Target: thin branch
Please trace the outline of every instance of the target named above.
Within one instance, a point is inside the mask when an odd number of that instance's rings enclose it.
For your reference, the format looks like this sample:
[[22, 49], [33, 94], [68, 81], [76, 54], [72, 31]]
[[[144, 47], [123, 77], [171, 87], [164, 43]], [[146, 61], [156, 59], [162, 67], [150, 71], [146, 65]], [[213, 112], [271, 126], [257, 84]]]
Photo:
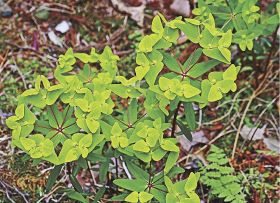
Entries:
[[180, 100], [175, 111], [172, 123], [172, 126], [171, 137], [175, 137], [176, 123], [177, 118], [180, 107], [182, 102]]
[[273, 34], [273, 39], [269, 54], [266, 61], [265, 66], [265, 70], [266, 70], [269, 64], [270, 60], [272, 56], [273, 49], [275, 48], [277, 37], [277, 33], [279, 26], [280, 25], [278, 25]]

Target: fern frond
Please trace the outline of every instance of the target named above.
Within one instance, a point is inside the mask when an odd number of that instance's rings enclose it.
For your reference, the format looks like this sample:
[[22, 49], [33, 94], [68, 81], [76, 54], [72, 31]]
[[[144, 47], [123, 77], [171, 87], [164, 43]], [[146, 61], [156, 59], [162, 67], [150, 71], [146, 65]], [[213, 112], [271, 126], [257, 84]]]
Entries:
[[207, 186], [211, 189], [211, 195], [224, 199], [225, 202], [238, 203], [246, 203], [245, 199], [240, 182], [240, 181], [237, 177], [233, 175], [234, 169], [229, 165], [229, 161], [225, 154], [222, 150], [215, 146], [211, 146], [210, 152], [207, 158], [208, 162], [209, 160], [209, 165], [205, 166], [201, 168], [201, 175], [202, 173], [201, 179], [202, 183]]

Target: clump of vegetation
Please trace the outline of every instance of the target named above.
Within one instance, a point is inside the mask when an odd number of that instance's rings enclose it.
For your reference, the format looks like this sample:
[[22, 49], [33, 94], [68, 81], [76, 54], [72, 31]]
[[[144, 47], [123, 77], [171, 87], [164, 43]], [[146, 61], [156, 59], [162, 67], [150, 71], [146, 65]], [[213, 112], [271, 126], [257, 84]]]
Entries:
[[[255, 1], [241, 1], [229, 4], [199, 1], [199, 8], [194, 10], [195, 19], [178, 17], [168, 22], [163, 15], [159, 14], [152, 20], [151, 33], [143, 37], [137, 46], [135, 75], [130, 78], [119, 75], [117, 63], [120, 59], [107, 45], [101, 53], [92, 48], [90, 53], [76, 53], [70, 47], [65, 54], [60, 56], [54, 74], [57, 83], [53, 84], [42, 74], [36, 78], [35, 87], [24, 91], [18, 98], [18, 105], [15, 111], [15, 115], [8, 118], [5, 123], [12, 131], [12, 144], [25, 152], [36, 163], [47, 161], [55, 165], [47, 182], [47, 192], [51, 189], [65, 164], [73, 189], [65, 190], [69, 197], [87, 203], [90, 193], [84, 191], [76, 177], [80, 170], [90, 168], [90, 164], [99, 164], [99, 191], [95, 194], [94, 202], [100, 201], [106, 190], [110, 190], [114, 201], [140, 202], [156, 201], [161, 202], [201, 202], [196, 190], [200, 176], [199, 173], [189, 173], [188, 178], [177, 180], [176, 175], [187, 172], [176, 164], [180, 153], [176, 137], [179, 133], [186, 135], [187, 139], [192, 140], [191, 132], [197, 128], [193, 107], [195, 102], [201, 109], [210, 103], [221, 100], [226, 94], [237, 90], [236, 82], [240, 67], [231, 63], [231, 43], [237, 43], [241, 50], [253, 49], [253, 39], [265, 32], [252, 36], [253, 27], [263, 31], [257, 22], [260, 16]], [[202, 181], [213, 190], [212, 194], [231, 202], [245, 202], [238, 179], [232, 175], [233, 169], [227, 165], [228, 160], [221, 150], [213, 147], [208, 159], [211, 163], [202, 170]], [[196, 45], [195, 51], [182, 63], [172, 55], [172, 47], [176, 44], [181, 31], [188, 37], [189, 42]], [[187, 125], [177, 118], [179, 110], [183, 105], [185, 113]], [[216, 15], [216, 11], [222, 5], [228, 12], [227, 16]], [[111, 165], [116, 166], [113, 177], [106, 176]], [[83, 64], [83, 69], [76, 72], [76, 63]], [[222, 67], [224, 71], [210, 71], [218, 65]], [[208, 57], [206, 61], [200, 62], [201, 56]], [[123, 101], [127, 102], [123, 110], [121, 106]], [[154, 167], [155, 163], [160, 163], [162, 167]], [[165, 65], [169, 71], [162, 71]], [[181, 132], [176, 130], [177, 124]], [[121, 168], [123, 173], [119, 174]]]
[[202, 167], [201, 174], [201, 179], [202, 183], [209, 187], [211, 189], [210, 194], [214, 196], [214, 197], [223, 198], [225, 202], [242, 203], [246, 202], [242, 191], [242, 187], [241, 182], [237, 175], [233, 174], [235, 170], [231, 167], [230, 167], [228, 159], [222, 149], [217, 148], [216, 146], [212, 145], [210, 151], [209, 155], [206, 157], [209, 162], [208, 166]]

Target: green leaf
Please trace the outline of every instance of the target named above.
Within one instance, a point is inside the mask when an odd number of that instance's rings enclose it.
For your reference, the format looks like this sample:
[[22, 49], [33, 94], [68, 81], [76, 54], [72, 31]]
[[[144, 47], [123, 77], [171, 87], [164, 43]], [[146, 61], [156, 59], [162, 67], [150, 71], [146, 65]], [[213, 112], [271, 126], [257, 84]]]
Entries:
[[44, 157], [47, 157], [52, 154], [54, 147], [53, 142], [50, 140], [48, 139], [46, 139], [40, 143], [40, 149]]
[[225, 34], [224, 33], [218, 43], [219, 45], [220, 46], [228, 48], [231, 44], [232, 40], [232, 31], [230, 30], [228, 30]]
[[23, 118], [24, 116], [25, 108], [26, 108], [24, 104], [20, 104], [19, 107], [18, 105], [15, 111], [15, 114], [17, 118], [17, 120], [19, 120]]
[[153, 48], [156, 49], [166, 49], [172, 46], [172, 43], [171, 43], [166, 40], [162, 38], [163, 39], [161, 39], [155, 44]]
[[160, 148], [159, 148], [154, 151], [152, 151], [151, 156], [152, 154], [152, 159], [155, 161], [159, 161], [160, 160], [164, 157], [167, 152]]
[[89, 63], [87, 62], [91, 61], [91, 56], [85, 53], [74, 53], [74, 56], [80, 60], [84, 63]]
[[128, 194], [122, 194], [120, 195], [116, 195], [111, 198], [112, 201], [119, 202], [123, 202], [125, 198], [127, 195]]
[[166, 26], [164, 29], [163, 35], [164, 39], [166, 39], [168, 42], [175, 43], [173, 44], [177, 43], [177, 38], [178, 40], [179, 35], [178, 31], [176, 29], [172, 29], [172, 28]]
[[199, 48], [195, 50], [189, 57], [185, 62], [183, 65], [184, 69], [188, 68], [188, 69], [190, 68], [198, 61], [202, 54], [202, 50], [203, 49]]
[[151, 154], [150, 153], [146, 153], [135, 151], [134, 152], [134, 153], [136, 157], [144, 162], [149, 163], [151, 160]]
[[185, 102], [183, 103], [184, 105], [184, 111], [186, 120], [189, 127], [191, 131], [194, 131], [195, 130], [197, 126], [196, 125], [195, 114], [195, 110], [194, 112], [193, 106], [191, 102]]
[[36, 145], [35, 141], [29, 138], [27, 138], [21, 137], [20, 140], [21, 143], [24, 148], [24, 149], [28, 151], [35, 147]]
[[240, 69], [239, 65], [238, 67], [234, 67], [236, 66], [233, 64], [232, 65], [231, 64], [223, 74], [223, 79], [226, 80], [231, 80], [235, 81], [237, 78], [238, 73]]
[[109, 165], [110, 161], [108, 160], [104, 162], [103, 162], [100, 167], [99, 178], [102, 183], [105, 182], [107, 174], [109, 169]]
[[139, 192], [144, 191], [147, 186], [147, 182], [145, 180], [139, 179], [132, 179], [134, 180], [128, 179], [118, 179], [113, 181], [114, 184], [119, 186], [130, 191], [132, 191]]
[[141, 66], [145, 66], [144, 67], [149, 65], [149, 61], [145, 54], [141, 52], [139, 52], [138, 54], [137, 52], [136, 59], [136, 63]]
[[152, 22], [151, 30], [155, 33], [162, 33], [163, 31], [163, 27], [159, 16], [157, 16], [159, 15], [155, 16]]
[[160, 77], [159, 80], [159, 86], [162, 91], [164, 91], [168, 90], [170, 85], [171, 85], [171, 80], [167, 78], [163, 77]]
[[139, 199], [141, 203], [147, 202], [151, 200], [153, 197], [153, 195], [149, 193], [145, 192], [140, 192], [139, 195]]
[[179, 152], [179, 150], [178, 145], [177, 147], [174, 143], [167, 139], [163, 140], [160, 146], [161, 146], [161, 148], [167, 151]]
[[277, 24], [275, 25], [279, 24], [279, 15], [272, 15], [274, 16], [270, 16], [267, 20], [267, 23], [271, 25]]
[[76, 191], [82, 193], [83, 191], [83, 190], [79, 182], [76, 177], [72, 174], [69, 176], [71, 183], [72, 184]]
[[143, 179], [148, 180], [149, 176], [149, 174], [144, 170], [137, 165], [135, 164], [131, 161], [127, 161], [125, 162], [129, 171], [135, 178], [139, 179]]
[[193, 66], [187, 73], [187, 75], [193, 78], [197, 78], [201, 76], [220, 63], [220, 61], [216, 60], [209, 60], [209, 61], [198, 63]]
[[166, 196], [166, 203], [169, 203], [178, 202], [178, 200], [175, 195], [176, 194], [168, 193]]
[[120, 147], [123, 148], [127, 147], [129, 145], [128, 138], [124, 136], [122, 136], [117, 139], [119, 139]]
[[60, 173], [63, 166], [63, 164], [59, 165], [58, 165], [54, 167], [51, 171], [46, 184], [46, 193], [48, 193], [49, 192], [56, 181]]
[[149, 71], [148, 72], [145, 77], [146, 80], [149, 85], [149, 86], [153, 86], [155, 82], [158, 75], [162, 69], [164, 65], [161, 61], [160, 63], [158, 63], [154, 65], [151, 66]]
[[163, 185], [157, 185], [155, 186], [159, 189], [153, 188], [151, 188], [150, 193], [153, 194], [154, 198], [157, 200], [159, 201], [157, 202], [163, 202], [163, 203], [165, 202], [165, 198], [166, 194], [164, 191], [166, 190], [166, 187]]
[[136, 99], [132, 99], [130, 103], [127, 111], [128, 119], [127, 119], [130, 124], [134, 123], [135, 121], [136, 123], [137, 118], [138, 108], [138, 104]]
[[203, 52], [205, 55], [217, 60], [227, 64], [231, 63], [230, 62], [230, 56], [228, 56], [228, 52], [229, 50], [225, 48], [223, 48], [223, 52], [225, 50], [227, 50], [227, 53], [224, 54], [228, 57], [227, 58], [224, 56], [218, 48], [213, 48], [211, 49], [203, 49]]
[[121, 135], [122, 131], [122, 130], [119, 125], [118, 122], [115, 122], [113, 126], [111, 131], [112, 135], [116, 136], [117, 135]]
[[150, 128], [147, 130], [148, 136], [147, 135], [146, 140], [147, 144], [151, 147], [154, 147], [156, 144], [161, 134], [162, 133], [158, 132], [160, 131], [154, 128]]
[[178, 72], [181, 73], [182, 71], [182, 70], [179, 64], [180, 62], [175, 59], [174, 57], [167, 53], [163, 53], [165, 52], [162, 53], [164, 57], [163, 59], [163, 63], [172, 71]]
[[89, 202], [86, 198], [85, 199], [81, 193], [71, 190], [67, 191], [66, 192], [67, 196], [72, 199], [75, 200], [76, 200], [83, 203], [89, 203]]
[[111, 144], [113, 148], [118, 148], [119, 146], [119, 141], [117, 136], [112, 136], [110, 137], [111, 141]]
[[186, 183], [184, 188], [187, 193], [191, 191], [194, 191], [196, 189], [198, 180], [197, 181], [197, 177], [192, 171], [187, 179]]
[[164, 173], [167, 174], [175, 164], [179, 156], [179, 152], [170, 152], [168, 156], [167, 160], [165, 164]]
[[233, 88], [235, 88], [235, 83], [231, 80], [221, 80], [223, 81], [219, 81], [217, 82], [217, 86], [221, 91], [223, 93], [227, 93]]
[[136, 142], [133, 146], [133, 150], [147, 153], [150, 151], [150, 148], [147, 143], [143, 140], [140, 140]]
[[54, 128], [58, 128], [61, 124], [63, 120], [63, 117], [62, 112], [58, 111], [57, 106], [53, 106], [55, 105], [51, 106], [48, 106], [47, 111], [49, 122], [50, 126]]
[[93, 136], [90, 132], [89, 134], [84, 134], [86, 135], [82, 134], [83, 135], [81, 139], [79, 141], [79, 146], [91, 147], [89, 146], [92, 144]]
[[65, 160], [65, 162], [69, 162], [77, 160], [79, 156], [80, 155], [76, 149], [72, 148], [73, 149], [70, 149], [66, 155], [64, 162]]
[[192, 135], [190, 129], [189, 129], [184, 125], [186, 124], [184, 124], [179, 120], [176, 121], [184, 136], [191, 142], [192, 140]]
[[174, 188], [174, 186], [172, 182], [168, 176], [164, 176], [164, 182], [169, 192], [172, 192]]
[[136, 77], [138, 80], [142, 80], [150, 69], [150, 67], [148, 66], [137, 66], [135, 69]]
[[231, 53], [229, 49], [222, 47], [219, 46], [218, 48], [219, 50], [226, 59], [229, 63], [231, 60]]
[[175, 23], [176, 26], [185, 34], [188, 39], [194, 43], [198, 43], [199, 42], [199, 38], [200, 34], [199, 26], [191, 24], [192, 23], [187, 22], [183, 23], [183, 22], [181, 23]]
[[92, 118], [86, 118], [86, 121], [85, 119], [87, 126], [92, 133], [95, 133], [98, 129], [100, 125], [98, 121], [97, 121]]
[[138, 46], [140, 51], [146, 53], [146, 52], [150, 52], [154, 49], [151, 48], [157, 43], [158, 40], [159, 42], [160, 36], [157, 34], [150, 34], [152, 35], [147, 35], [143, 37]]
[[97, 203], [103, 196], [106, 191], [106, 189], [107, 188], [103, 187], [99, 189], [94, 198], [94, 199], [93, 203]]
[[189, 84], [183, 84], [183, 91], [184, 91], [183, 93], [185, 98], [190, 98], [195, 96], [201, 93], [201, 90]]
[[138, 198], [139, 196], [138, 192], [131, 192], [125, 199], [125, 201], [130, 202], [138, 202]]
[[221, 99], [222, 98], [222, 94], [219, 89], [217, 85], [213, 85], [210, 89], [208, 97], [208, 101], [211, 102], [217, 101]]

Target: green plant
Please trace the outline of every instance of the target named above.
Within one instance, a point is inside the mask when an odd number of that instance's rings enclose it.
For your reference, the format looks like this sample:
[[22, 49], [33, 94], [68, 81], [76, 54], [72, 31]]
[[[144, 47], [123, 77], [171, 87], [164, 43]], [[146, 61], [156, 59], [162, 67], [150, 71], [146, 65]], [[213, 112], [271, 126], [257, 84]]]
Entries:
[[[46, 75], [49, 71], [49, 69], [45, 67], [43, 63], [39, 61], [34, 59], [30, 60], [27, 60], [19, 58], [14, 58], [10, 60], [11, 68], [5, 69], [1, 73], [3, 76], [0, 81], [1, 85], [0, 86], [0, 109], [4, 112], [9, 112], [16, 107], [17, 103], [17, 95], [21, 94], [29, 85], [33, 83], [36, 77], [41, 74]], [[39, 66], [41, 68], [38, 70]]]
[[[257, 170], [259, 169], [251, 168], [250, 167], [249, 171], [246, 171], [246, 173], [243, 173], [243, 184], [244, 189], [248, 196], [249, 195], [253, 195], [253, 193], [257, 191], [258, 192], [261, 199], [266, 199], [270, 192], [273, 191], [273, 192], [278, 190], [279, 181], [279, 177], [275, 179], [272, 181], [266, 181], [266, 179], [268, 179], [270, 175], [270, 174], [268, 171], [264, 173], [261, 173]], [[277, 202], [277, 200], [274, 201]]]
[[209, 155], [207, 157], [209, 164], [201, 169], [201, 175], [202, 173], [201, 179], [202, 183], [211, 188], [210, 194], [214, 196], [219, 198], [223, 198], [225, 202], [242, 203], [246, 202], [242, 190], [242, 186], [240, 180], [237, 176], [233, 174], [235, 170], [231, 167], [229, 165], [228, 159], [222, 149], [217, 148], [216, 146], [212, 145], [210, 151]]
[[[118, 196], [118, 200], [136, 201], [144, 202], [156, 199], [161, 202], [199, 202], [199, 198], [195, 193], [196, 183], [199, 177], [191, 173], [188, 180], [177, 181], [174, 185], [168, 180], [184, 170], [175, 166], [179, 155], [175, 131], [177, 123], [184, 135], [191, 140], [190, 130], [196, 130], [196, 124], [192, 103], [197, 102], [201, 108], [211, 102], [218, 101], [227, 93], [236, 91], [237, 86], [235, 82], [240, 68], [232, 64], [223, 72], [211, 71], [206, 78], [201, 76], [220, 63], [230, 64], [231, 58], [230, 48], [232, 41], [232, 32], [229, 28], [225, 33], [222, 29], [215, 28], [214, 16], [210, 13], [207, 19], [183, 19], [179, 17], [168, 22], [160, 13], [152, 20], [152, 33], [143, 37], [137, 47], [135, 75], [130, 79], [117, 75], [118, 71], [117, 64], [119, 57], [113, 54], [111, 49], [107, 46], [100, 55], [93, 47], [90, 54], [82, 53], [74, 53], [71, 48], [58, 58], [58, 65], [54, 73], [55, 79], [59, 82], [53, 85], [42, 75], [37, 77], [34, 88], [26, 90], [18, 98], [18, 106], [15, 111], [15, 115], [7, 119], [6, 124], [12, 131], [12, 144], [21, 149], [37, 162], [44, 160], [48, 161], [56, 165], [51, 174], [46, 188], [51, 189], [64, 163], [77, 162], [74, 168], [68, 167], [70, 179], [76, 191], [84, 195], [83, 190], [75, 177], [81, 168], [87, 168], [87, 162], [100, 164], [99, 177], [99, 182], [105, 186], [108, 181], [107, 173], [113, 158], [116, 168], [114, 179], [114, 184], [132, 192], [128, 194], [122, 190], [122, 195]], [[191, 42], [201, 47], [196, 49], [183, 64], [170, 54], [171, 44], [176, 44], [180, 30], [186, 34]], [[142, 178], [137, 172], [133, 173], [135, 179], [123, 178], [119, 180], [118, 167], [119, 161], [128, 167], [127, 177], [134, 171], [141, 171]], [[179, 108], [184, 104], [187, 126], [177, 119]], [[75, 74], [74, 68], [77, 60], [84, 63], [84, 68]], [[161, 168], [147, 174], [145, 170], [154, 170], [152, 163], [159, 162], [164, 163]], [[95, 201], [102, 197], [105, 191], [102, 187], [96, 195]], [[208, 56], [209, 60], [200, 62], [201, 54]], [[123, 109], [120, 100], [125, 100], [129, 105]], [[160, 73], [165, 65], [169, 69], [169, 73]], [[115, 194], [119, 193], [117, 186], [111, 186]], [[153, 182], [155, 177], [159, 178], [159, 186]], [[156, 175], [161, 173], [161, 178]]]
[[[208, 18], [210, 14], [214, 16], [216, 20], [218, 27], [225, 31], [229, 30], [233, 30], [234, 35], [233, 42], [239, 45], [240, 49], [244, 51], [245, 49], [252, 50], [253, 48], [253, 40], [262, 35], [269, 35], [275, 30], [279, 23], [279, 5], [276, 1], [272, 3], [272, 8], [277, 11], [268, 12], [271, 9], [267, 9], [267, 12], [260, 12], [260, 8], [258, 5], [258, 0], [244, 0], [234, 1], [222, 0], [218, 1], [208, 0], [198, 0], [198, 7], [191, 12], [197, 17], [193, 18], [199, 20], [204, 20]], [[215, 35], [215, 30], [208, 26], [209, 30], [211, 34]]]

